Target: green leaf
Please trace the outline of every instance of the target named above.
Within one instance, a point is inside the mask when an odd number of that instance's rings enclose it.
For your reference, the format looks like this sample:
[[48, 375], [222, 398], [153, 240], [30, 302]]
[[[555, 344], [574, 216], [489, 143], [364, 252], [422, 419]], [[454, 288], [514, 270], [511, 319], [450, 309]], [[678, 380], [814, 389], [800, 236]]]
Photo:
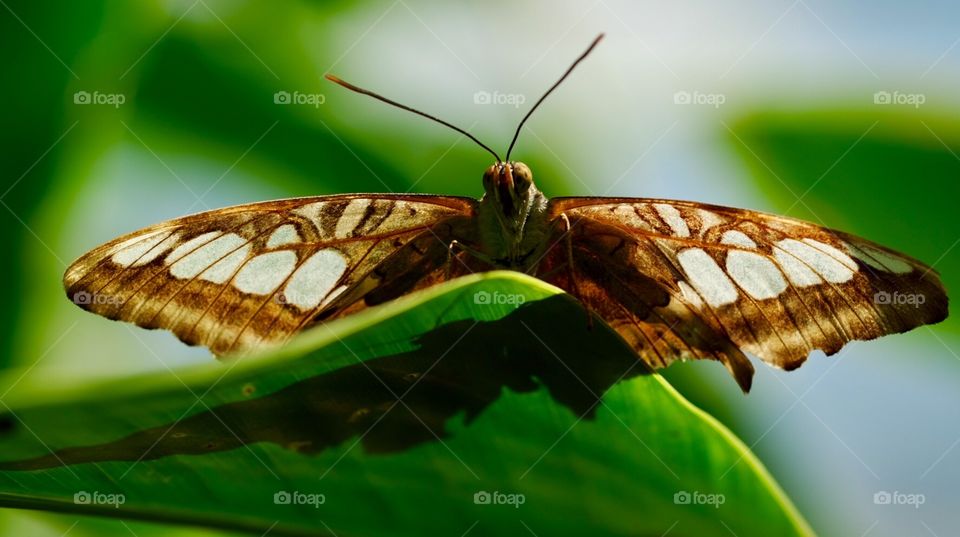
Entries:
[[[515, 272], [493, 272], [457, 280], [309, 331], [285, 347], [256, 358], [110, 380], [63, 378], [39, 369], [6, 377], [0, 428], [0, 505], [198, 524], [280, 534], [392, 535], [533, 534], [676, 535], [811, 535], [809, 528], [748, 448], [712, 418], [688, 403], [658, 376], [643, 369], [631, 350], [601, 322], [590, 325], [578, 304], [557, 289]], [[476, 503], [485, 493], [497, 493], [490, 505]]]

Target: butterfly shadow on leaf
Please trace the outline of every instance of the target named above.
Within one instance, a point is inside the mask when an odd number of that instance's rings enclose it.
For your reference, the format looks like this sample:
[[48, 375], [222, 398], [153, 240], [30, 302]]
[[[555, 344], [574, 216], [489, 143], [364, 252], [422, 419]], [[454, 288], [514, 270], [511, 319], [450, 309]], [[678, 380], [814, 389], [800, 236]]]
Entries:
[[614, 332], [601, 322], [588, 326], [583, 309], [567, 295], [559, 295], [522, 305], [508, 316], [496, 321], [461, 320], [444, 324], [416, 339], [416, 350], [371, 359], [324, 374], [310, 377], [258, 398], [220, 405], [177, 422], [143, 430], [109, 443], [60, 449], [47, 456], [0, 463], [0, 471], [29, 471], [83, 463], [152, 460], [174, 455], [198, 455], [236, 449], [248, 444], [269, 443], [309, 456], [359, 438], [366, 453], [391, 454], [453, 435], [447, 429], [448, 422], [461, 414], [467, 427], [508, 389], [521, 394], [545, 389], [554, 401], [579, 417], [591, 420], [603, 394], [616, 383], [651, 371]]

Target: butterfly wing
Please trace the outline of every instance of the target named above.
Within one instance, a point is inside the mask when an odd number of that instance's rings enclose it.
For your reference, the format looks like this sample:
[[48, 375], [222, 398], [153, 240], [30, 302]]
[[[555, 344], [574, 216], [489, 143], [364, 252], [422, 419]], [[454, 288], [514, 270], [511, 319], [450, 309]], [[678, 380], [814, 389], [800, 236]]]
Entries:
[[663, 367], [677, 359], [709, 358], [719, 360], [728, 368], [746, 392], [754, 369], [741, 351], [747, 351], [780, 368], [789, 370], [800, 366], [815, 348], [832, 355], [850, 340], [866, 340], [941, 321], [947, 316], [947, 296], [936, 272], [928, 265], [858, 237], [794, 219], [756, 212], [687, 202], [649, 199], [554, 198], [549, 206], [553, 219], [565, 214], [570, 226], [574, 270], [564, 269], [566, 256], [553, 247], [540, 268], [556, 284], [579, 295], [584, 304], [609, 322], [652, 367]]
[[145, 328], [168, 328], [187, 344], [207, 346], [217, 355], [249, 351], [261, 345], [278, 343], [320, 319], [331, 319], [395, 297], [417, 287], [429, 285], [438, 280], [452, 237], [468, 237], [476, 202], [468, 198], [407, 195], [345, 195], [271, 201], [216, 210], [169, 221], [126, 235], [99, 247], [76, 260], [63, 275], [67, 295], [80, 307], [109, 318], [132, 322]]

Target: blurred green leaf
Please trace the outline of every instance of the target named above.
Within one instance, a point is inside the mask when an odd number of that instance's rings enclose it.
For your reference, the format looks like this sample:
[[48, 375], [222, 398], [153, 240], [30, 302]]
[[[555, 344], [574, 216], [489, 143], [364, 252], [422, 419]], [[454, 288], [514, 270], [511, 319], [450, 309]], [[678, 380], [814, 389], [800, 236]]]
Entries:
[[[0, 48], [11, 53], [4, 61], [4, 83], [0, 85], [0, 102], [16, 104], [4, 108], [3, 127], [0, 131], [0, 167], [5, 173], [0, 189], [0, 224], [4, 231], [4, 245], [18, 260], [27, 258], [26, 252], [47, 246], [44, 238], [35, 232], [34, 212], [48, 192], [59, 155], [60, 142], [72, 128], [64, 116], [64, 88], [78, 76], [68, 66], [73, 64], [79, 51], [95, 38], [98, 19], [103, 15], [101, 2], [59, 3], [53, 7], [32, 2], [9, 0], [0, 11]], [[27, 331], [30, 323], [23, 319], [17, 307], [0, 308], [0, 368], [11, 364], [16, 346], [16, 335]], [[22, 262], [0, 264], [0, 277], [12, 289], [24, 289], [33, 268]], [[45, 263], [55, 263], [57, 258], [43, 249]]]
[[[601, 322], [590, 328], [579, 305], [557, 289], [515, 272], [495, 272], [464, 278], [309, 331], [287, 346], [260, 357], [190, 369], [107, 381], [58, 378], [54, 371], [12, 374], [3, 381], [8, 412], [0, 416], [0, 504], [11, 506], [199, 524], [281, 534], [392, 535], [459, 534], [520, 534], [526, 526], [536, 534], [673, 535], [811, 535], [809, 528], [751, 452], [720, 424], [684, 400], [658, 376], [642, 370], [633, 352]], [[524, 494], [523, 506], [477, 504], [476, 493]], [[112, 493], [125, 495], [120, 506], [105, 505]]]
[[268, 181], [301, 194], [356, 192], [405, 192], [413, 180], [397, 173], [377, 156], [337, 134], [325, 110], [305, 105], [279, 105], [274, 102], [274, 94], [279, 91], [314, 93], [322, 94], [332, 89], [331, 84], [318, 78], [301, 87], [292, 87], [265, 75], [261, 71], [233, 65], [207, 50], [202, 41], [171, 36], [155, 47], [143, 68], [137, 98], [138, 120], [149, 123], [154, 128], [161, 125], [169, 135], [168, 144], [171, 150], [196, 152], [197, 144], [224, 148], [236, 153], [225, 159], [236, 159], [243, 150], [252, 149], [255, 155], [285, 168], [291, 178], [271, 176]]

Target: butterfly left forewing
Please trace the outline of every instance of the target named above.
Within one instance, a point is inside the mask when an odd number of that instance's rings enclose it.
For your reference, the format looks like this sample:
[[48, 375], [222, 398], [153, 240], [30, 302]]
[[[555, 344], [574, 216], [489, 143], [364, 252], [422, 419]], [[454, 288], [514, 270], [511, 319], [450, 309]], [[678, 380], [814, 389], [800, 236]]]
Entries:
[[584, 298], [586, 305], [606, 315], [653, 367], [666, 365], [674, 359], [707, 357], [721, 360], [743, 385], [750, 365], [735, 348], [754, 353], [770, 363], [789, 370], [799, 366], [815, 348], [834, 354], [849, 340], [870, 339], [942, 320], [947, 314], [947, 298], [936, 272], [922, 263], [865, 240], [794, 219], [750, 211], [666, 200], [582, 198], [559, 198], [551, 201], [551, 214], [558, 219], [562, 213], [571, 221], [575, 263], [575, 271], [556, 270], [560, 257], [544, 264], [568, 291], [574, 284], [589, 291]]
[[212, 211], [159, 224], [109, 242], [78, 259], [66, 272], [63, 281], [69, 297], [79, 306], [109, 318], [132, 322], [144, 327], [169, 329], [188, 344], [208, 346], [217, 355], [248, 351], [262, 345], [281, 342], [320, 318], [329, 319], [364, 308], [368, 303], [391, 298], [423, 283], [443, 264], [451, 234], [468, 235], [474, 201], [465, 198], [413, 196], [347, 195], [272, 201]]

